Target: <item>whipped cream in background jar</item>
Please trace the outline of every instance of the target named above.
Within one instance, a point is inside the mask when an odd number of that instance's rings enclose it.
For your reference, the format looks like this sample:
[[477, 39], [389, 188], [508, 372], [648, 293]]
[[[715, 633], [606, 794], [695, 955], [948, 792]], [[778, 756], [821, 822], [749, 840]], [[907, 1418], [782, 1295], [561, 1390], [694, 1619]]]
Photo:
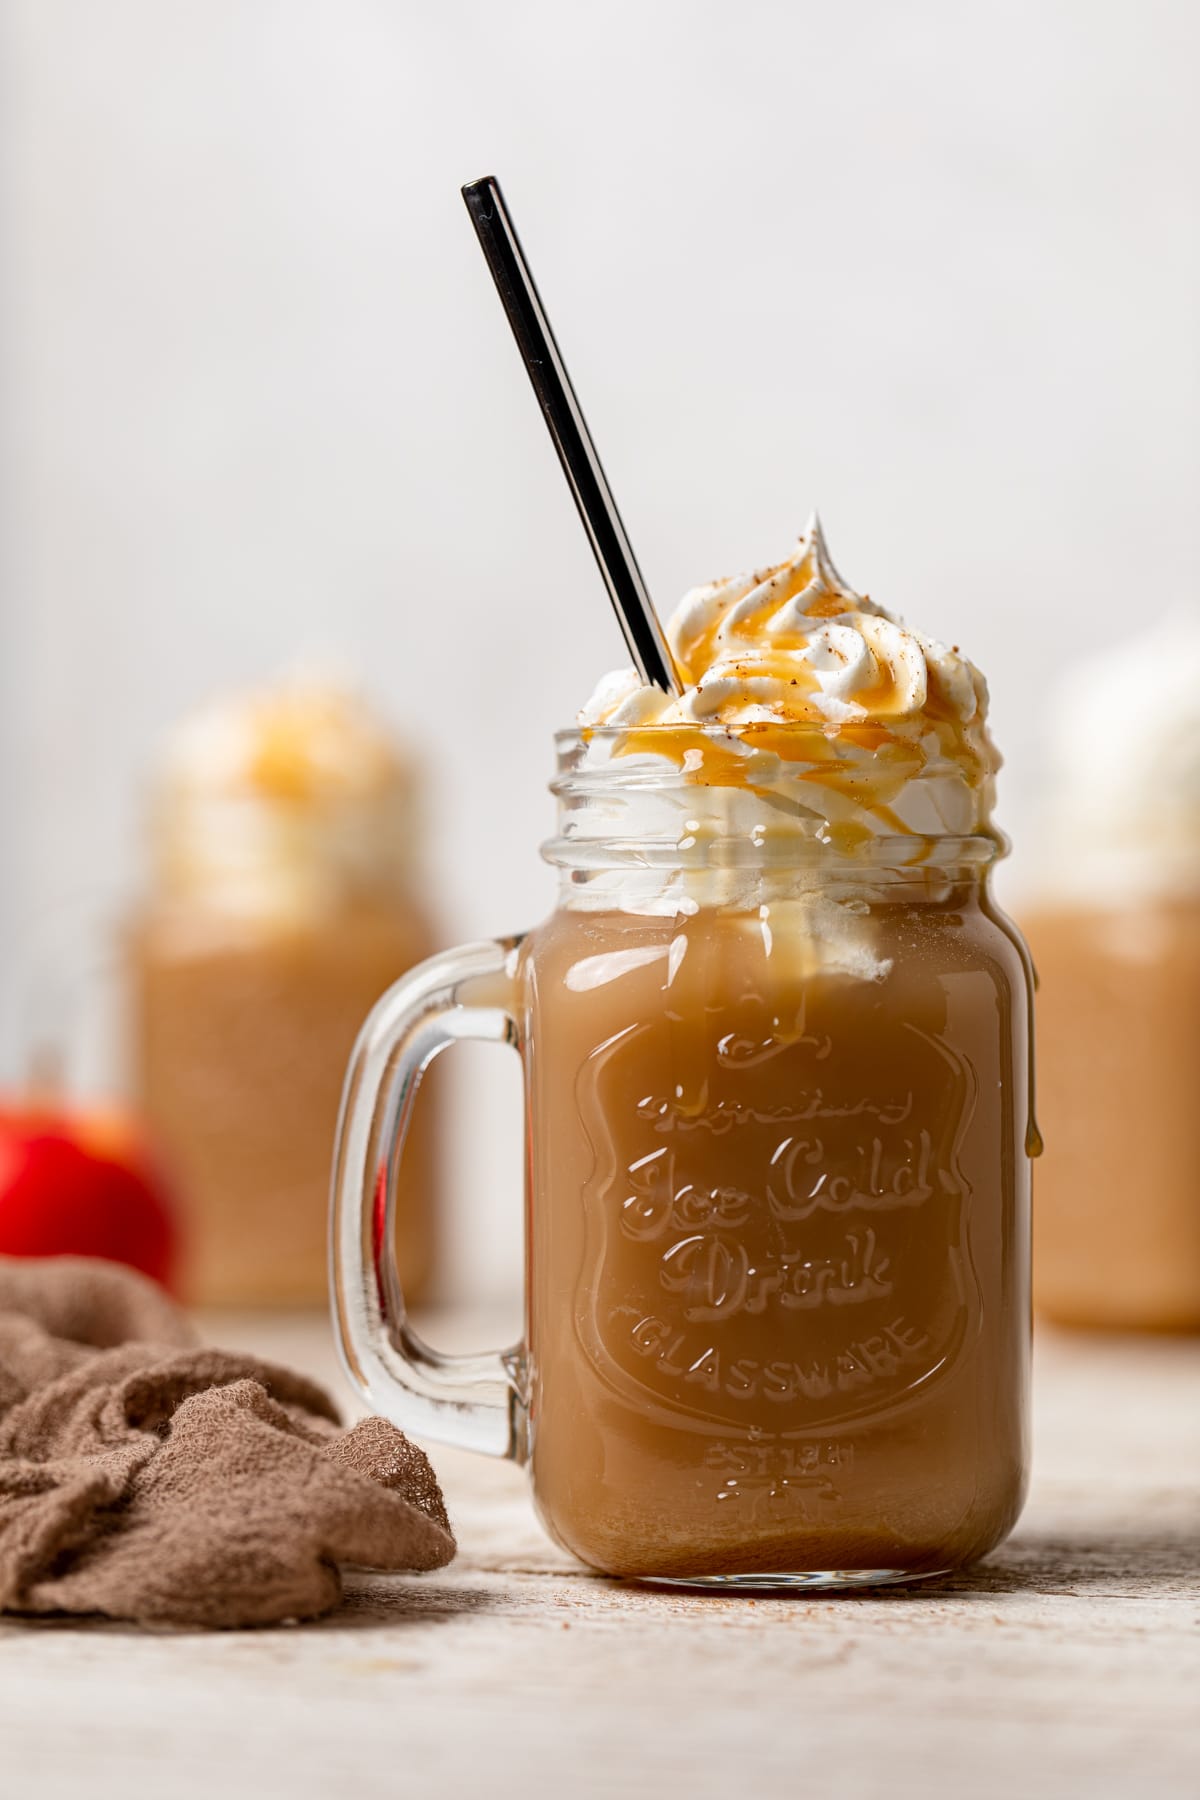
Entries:
[[[128, 935], [132, 1053], [137, 1094], [171, 1174], [180, 1202], [186, 1296], [199, 1304], [314, 1304], [327, 1293], [327, 1176], [342, 1076], [361, 1016], [380, 993], [434, 947], [421, 893], [415, 770], [358, 698], [324, 684], [297, 681], [215, 702], [180, 726], [167, 746], [152, 798], [149, 887]], [[430, 1115], [416, 1127], [398, 1255], [411, 1292], [424, 1295], [432, 1273], [436, 1174], [435, 1119]]]
[[[1029, 1162], [1037, 1147], [1030, 1095], [1030, 978], [1023, 942], [990, 899], [989, 872], [1004, 843], [991, 823], [997, 756], [986, 731], [986, 685], [962, 655], [908, 630], [837, 575], [814, 522], [784, 563], [688, 594], [666, 629], [684, 691], [674, 699], [622, 672], [605, 679], [557, 748], [558, 830], [543, 851], [561, 875], [557, 909], [523, 939], [483, 943], [430, 960], [385, 996], [363, 1029], [347, 1080], [334, 1181], [334, 1312], [344, 1364], [368, 1402], [414, 1432], [527, 1462], [540, 1515], [555, 1539], [592, 1567], [629, 1578], [707, 1584], [831, 1587], [920, 1579], [979, 1557], [1009, 1531], [1024, 1499], [1027, 1453]], [[511, 1043], [524, 1060], [527, 1152], [527, 1336], [506, 1353], [445, 1358], [413, 1333], [377, 1206], [403, 1177], [420, 1076], [438, 1050], [467, 1035]]]
[[1058, 1322], [1080, 1326], [1200, 1331], [1200, 1181], [1196, 1152], [1196, 1106], [1200, 1088], [1200, 621], [1181, 612], [1137, 627], [1109, 651], [1083, 661], [1055, 695], [1037, 881], [1021, 908], [1039, 974], [1039, 1089], [1048, 1150], [1039, 1181], [1035, 1237], [1035, 1299], [1040, 1312]]

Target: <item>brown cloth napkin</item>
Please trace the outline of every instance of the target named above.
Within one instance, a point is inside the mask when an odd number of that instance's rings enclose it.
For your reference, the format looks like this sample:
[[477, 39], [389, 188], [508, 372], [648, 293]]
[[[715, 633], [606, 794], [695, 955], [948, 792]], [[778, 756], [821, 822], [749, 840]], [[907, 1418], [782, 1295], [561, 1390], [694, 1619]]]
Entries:
[[251, 1357], [202, 1347], [182, 1313], [149, 1280], [112, 1264], [67, 1258], [31, 1262], [0, 1258], [0, 1612], [101, 1614], [146, 1623], [212, 1626], [254, 1625], [326, 1613], [341, 1600], [340, 1564], [392, 1570], [427, 1570], [448, 1564], [456, 1549], [437, 1479], [423, 1453], [386, 1421], [371, 1417], [342, 1434], [333, 1403], [321, 1388], [302, 1376]]

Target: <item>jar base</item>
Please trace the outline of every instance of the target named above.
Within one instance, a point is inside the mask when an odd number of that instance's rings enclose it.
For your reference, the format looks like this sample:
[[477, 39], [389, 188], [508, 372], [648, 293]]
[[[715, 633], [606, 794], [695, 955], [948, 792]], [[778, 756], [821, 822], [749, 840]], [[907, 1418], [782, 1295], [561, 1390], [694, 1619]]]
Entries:
[[954, 1572], [949, 1568], [922, 1571], [899, 1569], [864, 1569], [764, 1572], [679, 1576], [642, 1576], [625, 1578], [632, 1585], [712, 1592], [740, 1593], [835, 1592], [920, 1583], [942, 1578]]

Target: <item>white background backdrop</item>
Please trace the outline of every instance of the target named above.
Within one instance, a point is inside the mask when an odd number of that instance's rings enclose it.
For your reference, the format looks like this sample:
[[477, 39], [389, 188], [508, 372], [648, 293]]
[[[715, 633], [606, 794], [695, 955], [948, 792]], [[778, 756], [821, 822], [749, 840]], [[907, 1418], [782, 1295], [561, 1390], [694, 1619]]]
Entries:
[[[703, 0], [566, 6], [545, 0], [2, 0], [3, 556], [0, 965], [9, 1011], [48, 911], [78, 959], [89, 905], [135, 881], [139, 780], [165, 727], [206, 693], [321, 656], [360, 678], [431, 763], [430, 863], [447, 939], [521, 927], [546, 911], [553, 889], [535, 849], [549, 827], [549, 739], [620, 653], [619, 640], [456, 190], [491, 168], [505, 184], [653, 591], [664, 609], [695, 580], [782, 554], [816, 502], [846, 577], [923, 628], [962, 644], [989, 674], [1003, 749], [1002, 823], [1028, 841], [1055, 670], [1196, 591], [1198, 181], [1200, 134], [1193, 94], [1200, 12], [1189, 0]], [[494, 1134], [515, 1089], [489, 1072], [461, 1147], [459, 1233], [475, 1286], [505, 1287], [515, 1272], [516, 1130]]]

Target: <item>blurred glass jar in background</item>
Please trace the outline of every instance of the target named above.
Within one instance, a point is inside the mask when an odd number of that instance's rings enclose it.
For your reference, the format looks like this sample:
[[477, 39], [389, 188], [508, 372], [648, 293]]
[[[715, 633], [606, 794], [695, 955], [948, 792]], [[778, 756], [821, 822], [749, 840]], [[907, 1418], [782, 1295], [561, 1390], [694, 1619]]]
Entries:
[[[128, 936], [134, 1070], [141, 1106], [177, 1188], [182, 1213], [184, 1293], [194, 1304], [309, 1304], [325, 1299], [328, 1183], [343, 1072], [361, 1022], [380, 993], [434, 947], [420, 895], [420, 864], [415, 845], [413, 772], [386, 730], [352, 696], [321, 686], [289, 685], [216, 703], [182, 725], [168, 746], [152, 800], [149, 890]], [[416, 1155], [406, 1155], [398, 1254], [407, 1292], [418, 1299], [427, 1291], [434, 1253], [436, 1118], [415, 1122]]]
[[1034, 1210], [1034, 1301], [1043, 1316], [1074, 1326], [1200, 1331], [1200, 748], [1200, 622], [1180, 616], [1135, 632], [1112, 653], [1079, 669], [1056, 702], [1056, 747], [1045, 811], [1046, 839], [1039, 893], [1020, 914], [1038, 972], [1038, 1115], [1046, 1139]]

